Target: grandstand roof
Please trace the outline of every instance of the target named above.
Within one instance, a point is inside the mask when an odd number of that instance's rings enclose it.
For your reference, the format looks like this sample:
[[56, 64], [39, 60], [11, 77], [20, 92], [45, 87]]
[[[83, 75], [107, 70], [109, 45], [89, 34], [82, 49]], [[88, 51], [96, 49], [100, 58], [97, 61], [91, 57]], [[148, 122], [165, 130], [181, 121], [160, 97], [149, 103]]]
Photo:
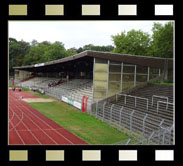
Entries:
[[165, 64], [168, 63], [168, 68], [171, 69], [173, 68], [173, 59], [168, 58], [164, 58], [145, 56], [133, 55], [114, 53], [107, 52], [93, 51], [88, 51], [88, 50], [78, 54], [64, 58], [57, 60], [47, 62], [33, 65], [24, 66], [14, 67], [14, 69], [20, 70], [24, 70], [35, 71], [40, 69], [44, 70], [43, 69], [53, 68], [53, 66], [58, 66], [59, 64], [63, 64], [63, 66], [66, 62], [69, 63], [80, 60], [85, 60], [89, 61], [93, 63], [93, 57], [98, 58], [115, 61], [117, 62], [121, 62], [138, 65], [147, 66], [157, 68], [164, 68]]

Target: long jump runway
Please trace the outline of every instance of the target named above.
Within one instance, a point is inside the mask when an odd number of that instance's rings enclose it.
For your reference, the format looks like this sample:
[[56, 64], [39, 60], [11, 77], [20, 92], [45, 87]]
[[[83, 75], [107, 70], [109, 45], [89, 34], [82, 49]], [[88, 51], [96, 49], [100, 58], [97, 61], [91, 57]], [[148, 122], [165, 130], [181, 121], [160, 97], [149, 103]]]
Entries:
[[36, 98], [36, 96], [26, 92], [21, 92], [9, 90], [9, 144], [12, 145], [59, 145], [68, 144], [72, 145], [81, 144], [87, 144], [87, 143], [78, 137], [62, 127], [33, 108], [21, 99], [22, 96], [30, 98]]

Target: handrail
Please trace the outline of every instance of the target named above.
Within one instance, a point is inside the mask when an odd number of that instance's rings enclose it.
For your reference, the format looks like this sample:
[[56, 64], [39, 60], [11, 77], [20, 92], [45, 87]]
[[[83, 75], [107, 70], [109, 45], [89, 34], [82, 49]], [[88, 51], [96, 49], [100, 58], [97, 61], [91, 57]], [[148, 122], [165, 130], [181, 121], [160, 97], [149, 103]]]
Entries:
[[165, 102], [161, 101], [157, 101], [157, 114], [159, 111], [159, 103], [167, 104], [166, 105], [166, 111], [168, 109], [168, 105], [173, 105], [174, 107], [174, 103]]
[[151, 107], [152, 107], [154, 103], [154, 98], [159, 98], [166, 99], [168, 104], [168, 97], [162, 96], [154, 95], [152, 96], [152, 100]]
[[116, 101], [118, 98], [117, 97], [118, 95], [123, 96], [125, 97], [125, 105], [126, 103], [126, 97], [130, 97], [134, 98], [135, 100], [135, 109], [136, 107], [137, 101], [136, 100], [139, 99], [146, 100], [147, 102], [146, 107], [148, 111], [149, 99], [137, 96], [135, 96], [124, 94], [117, 94], [116, 97]]

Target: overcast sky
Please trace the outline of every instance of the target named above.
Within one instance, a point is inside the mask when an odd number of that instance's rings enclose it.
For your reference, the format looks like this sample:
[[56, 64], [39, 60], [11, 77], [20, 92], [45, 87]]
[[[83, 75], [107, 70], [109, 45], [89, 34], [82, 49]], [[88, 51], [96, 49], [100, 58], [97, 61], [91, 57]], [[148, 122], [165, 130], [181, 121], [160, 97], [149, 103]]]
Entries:
[[101, 45], [99, 46], [106, 45], [114, 45], [110, 35], [115, 35], [120, 33], [125, 30], [126, 32], [133, 29], [137, 30], [141, 30], [150, 34], [152, 34], [152, 27], [154, 22], [158, 22], [164, 24], [168, 21], [9, 21], [9, 37], [12, 37], [18, 40], [22, 40], [30, 42], [34, 39], [40, 42], [44, 41], [48, 41], [52, 42], [59, 41], [63, 43], [66, 49], [73, 47], [78, 48], [88, 44]]

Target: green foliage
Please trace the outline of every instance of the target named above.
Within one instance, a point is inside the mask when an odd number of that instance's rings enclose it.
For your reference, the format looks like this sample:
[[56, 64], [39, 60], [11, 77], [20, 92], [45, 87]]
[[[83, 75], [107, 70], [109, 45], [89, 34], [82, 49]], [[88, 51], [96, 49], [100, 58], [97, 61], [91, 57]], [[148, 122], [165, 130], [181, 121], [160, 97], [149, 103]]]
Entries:
[[10, 75], [14, 74], [13, 73], [13, 67], [16, 66], [21, 66], [24, 60], [25, 55], [29, 52], [30, 48], [30, 44], [22, 40], [20, 41], [15, 40], [17, 39], [9, 38], [9, 67]]
[[167, 58], [173, 58], [173, 22], [168, 22], [167, 24], [163, 25], [159, 23], [154, 23], [152, 30], [153, 34], [151, 37], [148, 33], [142, 32], [141, 30], [135, 31], [137, 30], [132, 30], [127, 32], [123, 32], [112, 37], [115, 47], [114, 51], [112, 52], [118, 53], [129, 54], [140, 55], [149, 56], [153, 56]]
[[89, 50], [98, 51], [109, 52], [113, 51], [114, 47], [112, 45], [102, 46], [96, 46], [92, 44], [87, 44], [89, 45], [86, 45], [82, 47], [81, 46], [78, 50], [77, 48], [77, 53], [84, 52], [82, 51]]
[[155, 23], [152, 30], [153, 32], [152, 39], [153, 37], [152, 48], [152, 55], [154, 56], [166, 58], [173, 58], [173, 22], [168, 22], [170, 23], [165, 24], [165, 26], [162, 25], [158, 23]]
[[137, 31], [136, 30], [132, 30], [126, 33], [125, 31], [120, 34], [116, 35], [117, 36], [112, 36], [113, 41], [116, 47], [115, 48], [113, 52], [118, 53], [129, 54], [138, 55], [142, 55], [147, 56], [149, 52], [150, 47], [150, 43], [151, 39], [149, 34], [147, 33], [142, 32], [141, 30]]
[[49, 61], [60, 59], [74, 54], [71, 50], [67, 50], [64, 48], [64, 44], [61, 42], [49, 43], [51, 42], [45, 41], [44, 41], [40, 43], [35, 40], [34, 40], [30, 43], [23, 41], [24, 40], [18, 41], [13, 38], [9, 38], [9, 65], [10, 75], [13, 75], [13, 67], [18, 66], [35, 64], [44, 62]]
[[31, 48], [28, 54], [26, 54], [23, 65], [29, 65], [37, 63], [48, 62], [46, 61], [51, 61], [63, 58], [74, 54], [70, 51], [65, 49], [63, 43], [59, 42], [58, 41], [52, 44], [46, 41], [43, 42]]

